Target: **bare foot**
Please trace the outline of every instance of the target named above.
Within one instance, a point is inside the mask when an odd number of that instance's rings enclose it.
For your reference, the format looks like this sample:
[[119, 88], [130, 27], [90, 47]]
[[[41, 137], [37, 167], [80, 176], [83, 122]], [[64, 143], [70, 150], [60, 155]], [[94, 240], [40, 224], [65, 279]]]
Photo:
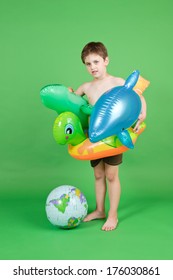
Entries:
[[101, 212], [97, 210], [94, 211], [85, 217], [83, 221], [86, 222], [97, 219], [104, 219], [106, 217], [104, 212]]
[[115, 229], [117, 227], [118, 223], [118, 219], [115, 217], [108, 217], [108, 218], [104, 225], [103, 224], [102, 230], [106, 231], [110, 231]]

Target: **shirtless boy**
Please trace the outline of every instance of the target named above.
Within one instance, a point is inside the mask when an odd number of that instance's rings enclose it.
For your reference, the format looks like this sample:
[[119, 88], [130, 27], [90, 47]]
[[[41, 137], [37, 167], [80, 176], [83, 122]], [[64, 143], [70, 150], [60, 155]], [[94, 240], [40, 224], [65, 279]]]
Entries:
[[[122, 154], [114, 156], [108, 157], [102, 159], [92, 160], [91, 165], [94, 170], [95, 181], [96, 201], [96, 210], [88, 215], [84, 220], [85, 222], [90, 221], [96, 219], [106, 219], [105, 208], [106, 183], [108, 183], [108, 190], [110, 205], [108, 216], [106, 222], [102, 225], [102, 230], [107, 231], [113, 230], [117, 227], [118, 221], [118, 216], [117, 212], [119, 203], [121, 190], [119, 177], [118, 172], [118, 167], [122, 162]], [[82, 62], [84, 63], [89, 73], [93, 78], [92, 82], [87, 82], [81, 85], [75, 92], [78, 95], [86, 95], [90, 104], [93, 106], [103, 93], [107, 91], [116, 86], [122, 86], [124, 83], [124, 79], [110, 75], [107, 71], [107, 67], [109, 63], [108, 53], [106, 47], [100, 42], [89, 42], [83, 49], [81, 55]], [[134, 131], [138, 131], [140, 123], [146, 118], [146, 104], [145, 100], [143, 96], [141, 96], [142, 108], [141, 113], [135, 126]]]

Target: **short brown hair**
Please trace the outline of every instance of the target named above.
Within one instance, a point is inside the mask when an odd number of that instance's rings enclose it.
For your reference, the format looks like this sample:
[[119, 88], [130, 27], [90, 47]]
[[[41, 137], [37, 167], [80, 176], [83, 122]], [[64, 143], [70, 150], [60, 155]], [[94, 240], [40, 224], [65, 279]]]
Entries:
[[82, 62], [85, 63], [85, 59], [89, 54], [94, 53], [100, 55], [104, 60], [107, 56], [108, 58], [108, 53], [106, 48], [103, 43], [99, 42], [91, 42], [86, 45], [85, 46], [82, 51], [81, 56]]

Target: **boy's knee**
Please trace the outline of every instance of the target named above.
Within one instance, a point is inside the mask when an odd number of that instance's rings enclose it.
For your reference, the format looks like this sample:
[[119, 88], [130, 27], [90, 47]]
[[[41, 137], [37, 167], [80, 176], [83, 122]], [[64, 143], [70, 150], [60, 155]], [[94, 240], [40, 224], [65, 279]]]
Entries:
[[101, 180], [105, 178], [105, 176], [103, 172], [98, 170], [94, 172], [95, 178], [97, 180]]
[[107, 171], [106, 173], [106, 177], [109, 182], [112, 182], [118, 179], [118, 174], [114, 172]]

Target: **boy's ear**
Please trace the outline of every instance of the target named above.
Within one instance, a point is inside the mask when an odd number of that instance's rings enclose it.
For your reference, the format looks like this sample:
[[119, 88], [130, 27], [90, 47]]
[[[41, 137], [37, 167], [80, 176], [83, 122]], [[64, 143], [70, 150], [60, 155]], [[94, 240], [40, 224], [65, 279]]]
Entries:
[[105, 59], [106, 67], [109, 63], [109, 57], [106, 57]]

